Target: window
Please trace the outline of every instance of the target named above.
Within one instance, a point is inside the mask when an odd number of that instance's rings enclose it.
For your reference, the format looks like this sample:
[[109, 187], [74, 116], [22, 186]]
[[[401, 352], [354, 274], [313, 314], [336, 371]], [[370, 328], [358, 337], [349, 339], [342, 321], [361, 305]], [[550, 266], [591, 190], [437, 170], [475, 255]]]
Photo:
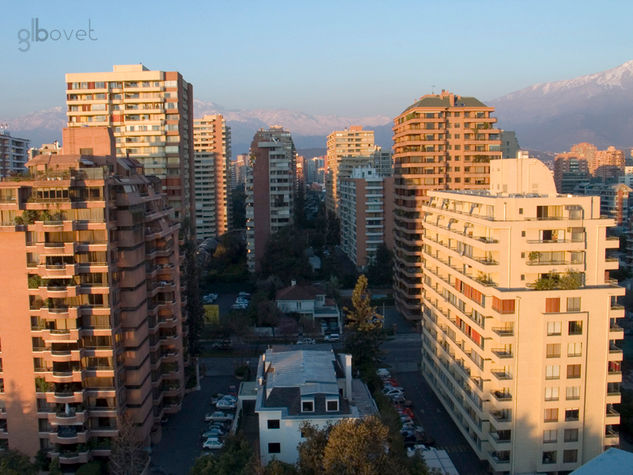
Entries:
[[560, 298], [546, 298], [546, 307], [545, 312], [548, 313], [559, 313], [560, 311]]
[[280, 453], [280, 443], [269, 443], [268, 446], [268, 453], [271, 454], [276, 454]]
[[569, 449], [563, 451], [563, 463], [576, 463], [577, 461], [577, 449]]
[[267, 423], [267, 428], [270, 429], [279, 429], [280, 427], [280, 420], [268, 420]]
[[557, 335], [561, 335], [561, 322], [559, 321], [555, 321], [553, 322], [548, 322], [547, 325], [547, 335], [550, 336]]
[[545, 409], [544, 418], [544, 422], [557, 422], [558, 420], [558, 408], [547, 408]]
[[569, 357], [574, 357], [581, 356], [582, 354], [582, 343], [580, 342], [575, 342], [571, 343], [568, 343], [568, 348], [567, 353]]
[[560, 366], [558, 365], [548, 365], [546, 368], [546, 379], [559, 379], [560, 375]]
[[580, 399], [580, 387], [578, 386], [571, 386], [566, 388], [566, 399], [569, 400], [575, 400]]
[[570, 321], [568, 324], [568, 334], [571, 335], [581, 335], [582, 333], [582, 321]]
[[555, 401], [559, 399], [559, 388], [557, 387], [546, 387], [545, 390], [545, 400], [548, 401]]
[[580, 297], [568, 297], [567, 300], [567, 312], [579, 312], [581, 307], [581, 301]]
[[574, 442], [578, 441], [578, 429], [565, 429], [564, 432], [564, 441], [567, 442]]
[[581, 365], [579, 364], [574, 364], [572, 365], [567, 365], [567, 378], [569, 379], [573, 379], [580, 378], [581, 376]]
[[338, 405], [339, 401], [337, 400], [328, 400], [326, 404], [326, 411], [329, 412], [335, 412], [339, 410]]
[[579, 409], [569, 409], [565, 410], [565, 421], [578, 421], [579, 419]]
[[302, 412], [314, 412], [314, 402], [312, 401], [302, 401]]
[[556, 458], [557, 452], [555, 451], [544, 451], [543, 454], [542, 459], [542, 463], [545, 464], [555, 464], [556, 462]]
[[497, 312], [504, 314], [511, 314], [515, 313], [515, 299], [503, 299], [503, 300], [493, 296], [492, 307]]
[[555, 343], [551, 344], [547, 344], [546, 347], [546, 354], [547, 358], [556, 358], [560, 357], [561, 351], [561, 345], [558, 343]]
[[557, 430], [553, 429], [551, 430], [544, 430], [543, 435], [543, 442], [546, 443], [553, 443], [557, 442]]

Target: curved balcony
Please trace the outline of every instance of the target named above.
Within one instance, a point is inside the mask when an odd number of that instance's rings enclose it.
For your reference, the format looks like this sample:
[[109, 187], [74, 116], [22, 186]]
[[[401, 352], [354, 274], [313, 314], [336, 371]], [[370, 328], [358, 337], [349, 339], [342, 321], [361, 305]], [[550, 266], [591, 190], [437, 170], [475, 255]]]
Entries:
[[48, 419], [49, 423], [59, 425], [66, 425], [83, 424], [86, 420], [86, 411], [76, 412], [72, 411], [68, 413], [62, 412], [56, 412], [48, 413]]
[[87, 433], [82, 427], [66, 426], [58, 426], [58, 430], [55, 432], [49, 432], [49, 439], [50, 443], [67, 444], [86, 443], [87, 439]]
[[90, 451], [84, 451], [82, 452], [63, 452], [58, 454], [57, 456], [59, 460], [60, 464], [81, 464], [86, 463], [90, 461]]
[[67, 403], [84, 403], [84, 395], [83, 391], [71, 392], [54, 392], [50, 391], [45, 393], [46, 397], [46, 401], [49, 403], [58, 403], [62, 404]]
[[58, 329], [48, 330], [44, 329], [41, 334], [41, 336], [45, 342], [76, 342], [79, 337], [79, 329]]

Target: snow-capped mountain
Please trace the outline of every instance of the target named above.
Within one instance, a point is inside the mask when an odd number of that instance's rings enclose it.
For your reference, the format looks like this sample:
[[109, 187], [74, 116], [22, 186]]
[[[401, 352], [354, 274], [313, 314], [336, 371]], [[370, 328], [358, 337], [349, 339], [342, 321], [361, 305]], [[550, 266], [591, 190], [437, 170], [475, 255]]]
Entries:
[[[325, 148], [325, 137], [332, 131], [358, 124], [368, 128], [376, 128], [387, 125], [388, 134], [377, 131], [377, 143], [391, 148], [390, 136], [391, 118], [380, 115], [356, 118], [331, 115], [314, 115], [288, 110], [267, 110], [263, 109], [251, 110], [231, 110], [212, 102], [194, 99], [194, 117], [200, 117], [206, 114], [221, 113], [231, 127], [232, 137], [232, 149], [234, 154], [247, 152], [254, 134], [259, 128], [280, 125], [291, 131], [297, 148]], [[65, 107], [58, 106], [53, 108], [35, 112], [9, 121], [9, 129], [14, 136], [30, 139], [33, 146], [61, 139], [61, 130], [66, 124]]]
[[600, 147], [611, 145], [619, 147], [633, 146], [633, 61], [629, 61], [619, 66], [602, 72], [582, 76], [568, 80], [536, 84], [487, 102], [495, 107], [500, 127], [509, 130], [516, 130], [521, 147], [546, 151], [559, 151], [568, 150], [571, 145], [583, 141], [593, 142]]

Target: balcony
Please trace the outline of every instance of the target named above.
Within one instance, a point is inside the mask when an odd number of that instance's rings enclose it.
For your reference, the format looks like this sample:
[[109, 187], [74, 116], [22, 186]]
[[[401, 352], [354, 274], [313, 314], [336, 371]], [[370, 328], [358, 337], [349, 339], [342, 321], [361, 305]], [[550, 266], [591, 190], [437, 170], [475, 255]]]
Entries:
[[498, 327], [494, 328], [493, 326], [492, 331], [501, 337], [512, 337], [514, 333], [512, 328]]
[[494, 420], [500, 423], [511, 422], [511, 417], [509, 412], [507, 411], [492, 411], [491, 414]]
[[493, 349], [492, 352], [494, 354], [499, 358], [502, 359], [506, 359], [513, 358], [513, 355], [511, 351], [507, 351], [502, 349]]
[[505, 391], [500, 391], [496, 390], [498, 391], [492, 391], [490, 394], [498, 401], [503, 402], [512, 401], [512, 396], [509, 392]]
[[493, 376], [499, 380], [512, 380], [512, 375], [509, 373], [507, 373], [502, 370], [493, 370], [492, 372]]

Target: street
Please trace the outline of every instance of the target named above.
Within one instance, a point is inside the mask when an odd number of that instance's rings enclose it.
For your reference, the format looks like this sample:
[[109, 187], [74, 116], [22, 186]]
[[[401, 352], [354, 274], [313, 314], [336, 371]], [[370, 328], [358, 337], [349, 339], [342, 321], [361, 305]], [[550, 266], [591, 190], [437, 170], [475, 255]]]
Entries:
[[415, 415], [418, 421], [424, 428], [427, 434], [435, 440], [437, 448], [447, 452], [451, 460], [461, 475], [471, 475], [488, 474], [484, 464], [480, 461], [431, 389], [422, 376], [419, 367], [421, 346], [420, 335], [416, 333], [402, 333], [395, 336], [384, 343], [382, 348], [385, 353], [385, 362], [390, 371], [405, 391], [406, 398], [412, 401]]

